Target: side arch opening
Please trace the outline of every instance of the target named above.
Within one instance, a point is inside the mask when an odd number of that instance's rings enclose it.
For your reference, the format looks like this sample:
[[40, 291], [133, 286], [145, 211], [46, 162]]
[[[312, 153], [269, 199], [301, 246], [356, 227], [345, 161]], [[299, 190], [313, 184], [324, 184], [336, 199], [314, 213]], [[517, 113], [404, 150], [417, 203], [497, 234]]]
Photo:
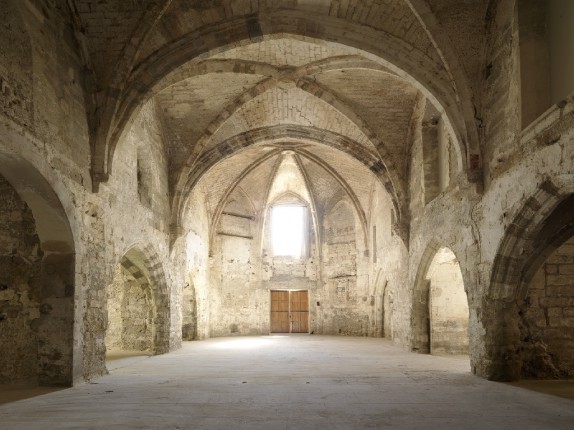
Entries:
[[574, 296], [574, 195], [571, 195], [560, 202], [543, 223], [536, 237], [533, 252], [526, 261], [517, 299], [518, 311], [518, 325], [520, 332], [520, 340], [521, 378], [553, 379], [570, 378], [574, 377]]
[[114, 277], [107, 289], [107, 320], [105, 340], [108, 361], [131, 355], [150, 355], [161, 354], [169, 351], [170, 337], [169, 324], [170, 320], [169, 307], [169, 299], [162, 270], [159, 261], [154, 262], [154, 254], [133, 247], [121, 258], [114, 270]]
[[57, 386], [71, 386], [75, 379], [81, 378], [81, 342], [74, 348], [75, 254], [75, 246], [67, 216], [58, 197], [51, 186], [35, 167], [11, 153], [0, 151], [0, 222], [3, 226], [0, 236], [0, 345], [3, 351], [0, 355], [0, 383], [24, 383], [28, 385]]
[[[561, 337], [567, 336], [571, 327], [564, 334], [561, 325], [566, 321], [571, 308], [568, 295], [572, 288], [572, 278], [558, 262], [562, 257], [567, 267], [568, 255], [567, 241], [574, 235], [574, 188], [570, 175], [552, 181], [547, 181], [541, 184], [538, 189], [517, 212], [507, 228], [494, 261], [489, 289], [483, 304], [482, 323], [485, 328], [485, 346], [483, 364], [475, 370], [479, 375], [494, 380], [517, 380], [524, 377], [544, 378], [552, 375], [560, 377], [568, 374], [567, 365], [562, 371], [560, 362], [568, 362], [548, 350], [549, 340], [561, 348], [567, 344], [567, 339], [557, 340]], [[554, 339], [553, 332], [559, 335]]]
[[468, 329], [469, 313], [468, 302], [460, 266], [455, 254], [447, 247], [440, 247], [435, 245], [429, 248], [423, 257], [416, 283], [413, 299], [412, 322], [413, 337], [412, 350], [419, 352], [440, 355], [444, 354], [461, 355], [468, 355], [469, 347]]

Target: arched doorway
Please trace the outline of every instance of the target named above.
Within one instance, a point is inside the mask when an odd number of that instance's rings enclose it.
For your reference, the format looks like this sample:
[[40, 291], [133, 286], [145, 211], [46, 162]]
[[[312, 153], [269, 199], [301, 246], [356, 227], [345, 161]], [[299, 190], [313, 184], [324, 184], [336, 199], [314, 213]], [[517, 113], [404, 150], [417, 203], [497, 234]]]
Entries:
[[482, 320], [486, 330], [484, 364], [476, 370], [480, 375], [496, 380], [514, 380], [525, 378], [567, 377], [572, 374], [573, 348], [569, 347], [573, 333], [571, 315], [574, 278], [568, 273], [571, 248], [570, 241], [574, 233], [574, 198], [571, 179], [565, 177], [554, 182], [547, 181], [530, 197], [511, 220], [494, 261], [489, 292], [483, 305]]
[[459, 355], [468, 354], [469, 343], [468, 332], [469, 308], [459, 263], [455, 255], [449, 248], [435, 246], [428, 249], [419, 270], [421, 275], [417, 279], [413, 304], [413, 350], [424, 353], [437, 354], [454, 354]]
[[522, 369], [521, 376], [525, 378], [570, 378], [574, 376], [574, 317], [574, 236], [567, 239], [563, 244], [553, 251], [541, 265], [529, 283], [526, 297], [520, 301], [519, 308], [520, 321], [519, 325], [522, 342]]
[[521, 289], [518, 301], [518, 310], [521, 344], [522, 378], [574, 378], [574, 304], [574, 196], [571, 195], [560, 203], [543, 223], [536, 240], [535, 251], [526, 263], [524, 285]]
[[161, 265], [152, 261], [155, 254], [132, 248], [121, 258], [114, 270], [114, 277], [107, 289], [107, 326], [105, 338], [106, 349], [108, 358], [129, 354], [142, 355], [149, 355], [165, 353], [169, 350], [169, 302]]
[[67, 217], [59, 199], [44, 177], [29, 163], [3, 150], [0, 154], [0, 221], [2, 228], [0, 235], [0, 348], [0, 383], [22, 383], [27, 385], [62, 386], [72, 385], [74, 376], [74, 350], [75, 247]]

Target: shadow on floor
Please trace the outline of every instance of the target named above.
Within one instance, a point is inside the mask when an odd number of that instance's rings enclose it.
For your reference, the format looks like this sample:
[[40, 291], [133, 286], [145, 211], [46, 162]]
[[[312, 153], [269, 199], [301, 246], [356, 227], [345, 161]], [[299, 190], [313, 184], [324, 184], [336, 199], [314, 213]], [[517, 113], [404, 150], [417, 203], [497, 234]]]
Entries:
[[32, 384], [15, 384], [13, 385], [0, 385], [0, 404], [2, 404], [30, 398], [66, 389], [65, 387], [43, 387]]
[[508, 383], [508, 385], [528, 390], [565, 398], [567, 399], [574, 400], [574, 378], [569, 380], [523, 380], [516, 382]]
[[[68, 387], [44, 387], [29, 383], [23, 383], [21, 384], [0, 384], [0, 404], [3, 404], [39, 396], [66, 389]], [[135, 364], [137, 362], [150, 357], [148, 353], [140, 351], [110, 351], [106, 356], [106, 366], [108, 371], [112, 372], [117, 369]]]

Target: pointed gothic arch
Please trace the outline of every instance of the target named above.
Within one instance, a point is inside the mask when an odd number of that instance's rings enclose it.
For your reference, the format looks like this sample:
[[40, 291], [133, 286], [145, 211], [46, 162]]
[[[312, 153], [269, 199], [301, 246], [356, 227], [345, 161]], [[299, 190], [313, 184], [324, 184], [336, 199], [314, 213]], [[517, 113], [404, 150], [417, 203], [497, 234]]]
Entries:
[[[78, 334], [75, 329], [77, 322], [75, 315], [76, 287], [75, 264], [76, 264], [75, 243], [70, 224], [62, 203], [51, 184], [47, 180], [34, 166], [3, 146], [0, 150], [0, 173], [9, 184], [7, 192], [2, 193], [2, 198], [7, 198], [11, 195], [16, 204], [24, 202], [25, 206], [22, 210], [31, 212], [31, 224], [27, 230], [33, 231], [38, 237], [28, 237], [24, 243], [37, 243], [40, 249], [30, 261], [31, 265], [37, 265], [36, 276], [29, 279], [28, 286], [21, 285], [30, 294], [31, 302], [19, 304], [9, 312], [1, 312], [3, 321], [12, 319], [23, 322], [20, 316], [24, 313], [29, 313], [32, 341], [36, 344], [30, 353], [37, 369], [31, 369], [30, 374], [39, 385], [56, 386], [68, 386], [81, 377], [81, 351], [76, 345], [75, 338]], [[15, 277], [17, 258], [4, 259], [2, 271], [2, 289], [7, 290], [13, 288], [18, 281]], [[23, 229], [15, 234], [27, 234]], [[17, 254], [22, 251], [6, 250]], [[29, 259], [23, 255], [24, 261]]]
[[561, 238], [568, 236], [570, 223], [566, 220], [572, 216], [560, 217], [561, 211], [556, 212], [562, 203], [568, 204], [568, 200], [574, 193], [574, 176], [564, 175], [543, 182], [510, 219], [493, 262], [489, 288], [483, 300], [481, 320], [485, 328], [485, 341], [486, 349], [482, 367], [476, 370], [478, 374], [493, 380], [516, 380], [521, 378], [523, 363], [521, 352], [522, 348], [520, 335], [519, 304], [526, 297], [529, 283], [546, 257], [559, 246]]
[[170, 351], [170, 304], [168, 290], [162, 264], [152, 246], [148, 244], [143, 246], [135, 245], [129, 248], [118, 261], [114, 279], [108, 288], [108, 297], [121, 301], [113, 306], [113, 301], [108, 302], [108, 329], [106, 333], [106, 343], [108, 347], [113, 349], [146, 351], [152, 354], [162, 354]]
[[459, 262], [454, 253], [449, 247], [444, 246], [437, 240], [433, 240], [427, 245], [418, 268], [413, 291], [411, 322], [412, 335], [411, 348], [415, 352], [435, 354], [468, 354], [469, 342], [468, 334], [469, 308], [462, 275]]

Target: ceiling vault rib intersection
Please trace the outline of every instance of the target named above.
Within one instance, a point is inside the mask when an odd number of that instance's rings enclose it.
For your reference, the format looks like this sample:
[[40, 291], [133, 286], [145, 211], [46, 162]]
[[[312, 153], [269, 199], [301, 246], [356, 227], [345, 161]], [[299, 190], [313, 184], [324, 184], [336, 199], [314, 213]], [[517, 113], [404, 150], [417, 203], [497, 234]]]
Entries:
[[[194, 30], [167, 44], [146, 58], [141, 60], [130, 76], [130, 80], [119, 98], [124, 106], [127, 99], [128, 106], [117, 109], [121, 116], [115, 116], [114, 129], [109, 136], [110, 146], [105, 152], [111, 159], [115, 145], [131, 115], [143, 99], [147, 97], [158, 82], [172, 70], [177, 69], [193, 58], [202, 58], [217, 49], [221, 50], [222, 46], [211, 36], [225, 28], [226, 34], [234, 35], [228, 39], [228, 44], [251, 39], [253, 23], [259, 28], [258, 40], [268, 40], [287, 34], [293, 34], [295, 38], [325, 38], [330, 34], [340, 34], [334, 40], [353, 49], [366, 49], [374, 55], [379, 55], [381, 59], [391, 57], [386, 62], [391, 65], [391, 71], [404, 70], [399, 74], [407, 76], [409, 72], [417, 71], [408, 64], [416, 64], [431, 71], [440, 71], [440, 67], [429, 57], [425, 55], [418, 57], [417, 50], [401, 39], [381, 30], [358, 31], [363, 27], [357, 24], [355, 28], [345, 32], [345, 37], [335, 30], [335, 23], [340, 20], [331, 17], [321, 21], [321, 34], [307, 33], [300, 35], [296, 27], [291, 28], [297, 21], [315, 23], [308, 14], [286, 9], [260, 12], [257, 18], [243, 19], [227, 19], [223, 28], [219, 23]], [[447, 82], [442, 82], [437, 76], [430, 88], [436, 94], [443, 94], [447, 96], [446, 102], [448, 107], [449, 90], [445, 86]], [[359, 45], [351, 36], [354, 31], [362, 35], [363, 45]], [[96, 152], [94, 162], [98, 163], [101, 156]], [[279, 14], [280, 19], [269, 20]], [[373, 39], [373, 46], [369, 45], [369, 38]], [[109, 169], [104, 165], [104, 172]], [[426, 81], [422, 86], [430, 84]], [[374, 54], [375, 50], [381, 52]], [[392, 45], [394, 50], [389, 50]], [[412, 79], [418, 79], [414, 75]]]

